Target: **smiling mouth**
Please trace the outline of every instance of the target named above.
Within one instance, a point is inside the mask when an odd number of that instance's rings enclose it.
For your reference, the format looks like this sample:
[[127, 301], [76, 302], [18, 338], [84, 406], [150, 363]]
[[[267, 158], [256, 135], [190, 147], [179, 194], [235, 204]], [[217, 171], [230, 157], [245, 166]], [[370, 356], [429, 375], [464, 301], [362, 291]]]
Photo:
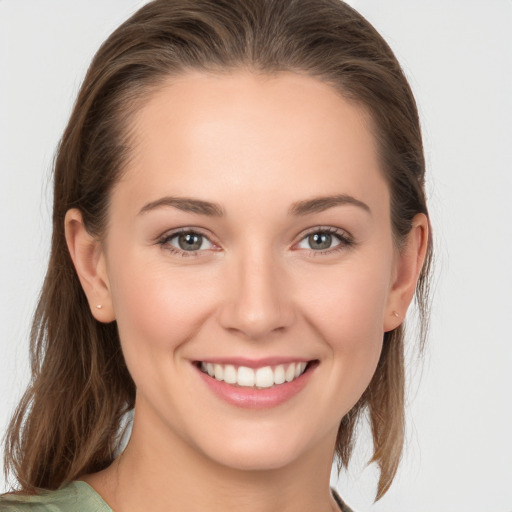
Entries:
[[236, 386], [249, 388], [262, 389], [270, 388], [292, 382], [300, 377], [314, 366], [318, 365], [318, 360], [314, 360], [307, 362], [294, 362], [272, 366], [266, 366], [258, 368], [251, 368], [244, 366], [237, 366], [229, 364], [222, 364], [198, 361], [196, 365], [202, 372], [219, 381]]

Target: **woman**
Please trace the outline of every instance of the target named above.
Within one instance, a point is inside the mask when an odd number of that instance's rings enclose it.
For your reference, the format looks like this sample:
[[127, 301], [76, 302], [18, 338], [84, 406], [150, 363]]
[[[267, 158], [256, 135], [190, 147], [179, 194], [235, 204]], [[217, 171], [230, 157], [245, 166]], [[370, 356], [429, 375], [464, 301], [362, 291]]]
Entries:
[[[20, 483], [20, 495], [3, 497], [0, 506], [12, 511], [39, 504], [42, 510], [281, 510], [349, 510], [328, 488], [333, 456], [345, 467], [349, 462], [356, 423], [367, 409], [374, 439], [374, 459], [381, 469], [377, 498], [387, 491], [396, 472], [403, 440], [403, 320], [415, 292], [425, 332], [431, 239], [424, 190], [424, 162], [418, 117], [412, 93], [390, 48], [362, 17], [339, 0], [174, 0], [157, 0], [146, 5], [108, 38], [92, 61], [55, 159], [52, 254], [33, 328], [34, 380], [14, 415], [7, 437], [6, 463]], [[122, 420], [133, 409], [133, 428], [127, 447], [119, 454]]]

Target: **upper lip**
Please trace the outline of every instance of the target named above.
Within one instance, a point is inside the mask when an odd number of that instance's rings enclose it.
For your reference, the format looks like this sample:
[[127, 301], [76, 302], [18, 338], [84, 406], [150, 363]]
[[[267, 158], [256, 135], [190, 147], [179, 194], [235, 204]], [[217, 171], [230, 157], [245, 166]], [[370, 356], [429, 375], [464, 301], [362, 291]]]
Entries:
[[281, 357], [278, 356], [274, 357], [270, 357], [255, 359], [251, 359], [240, 357], [219, 357], [196, 360], [196, 363], [208, 363], [225, 365], [242, 366], [254, 369], [269, 366], [276, 366], [299, 362], [309, 362], [313, 360], [308, 358], [300, 357]]

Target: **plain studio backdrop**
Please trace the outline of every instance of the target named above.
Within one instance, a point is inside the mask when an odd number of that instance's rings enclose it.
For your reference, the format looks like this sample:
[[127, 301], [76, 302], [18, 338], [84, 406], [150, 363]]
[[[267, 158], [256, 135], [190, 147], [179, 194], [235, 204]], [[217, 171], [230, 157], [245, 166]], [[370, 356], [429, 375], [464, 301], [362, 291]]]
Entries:
[[[331, 479], [349, 503], [360, 512], [512, 512], [512, 338], [510, 326], [512, 306], [512, 0], [424, 0], [354, 0], [350, 3], [372, 22], [390, 44], [404, 68], [416, 95], [422, 120], [428, 169], [428, 195], [435, 235], [436, 281], [431, 333], [422, 367], [411, 361], [407, 440], [403, 462], [393, 487], [381, 501], [372, 505], [377, 472], [363, 463], [370, 450], [367, 436], [359, 443], [351, 472]], [[0, 0], [0, 326], [0, 435], [4, 434], [8, 419], [28, 380], [28, 338], [29, 326], [47, 262], [50, 235], [51, 199], [50, 172], [53, 154], [88, 64], [99, 45], [116, 26], [145, 2], [130, 0]], [[7, 489], [7, 483], [0, 478], [0, 491]]]

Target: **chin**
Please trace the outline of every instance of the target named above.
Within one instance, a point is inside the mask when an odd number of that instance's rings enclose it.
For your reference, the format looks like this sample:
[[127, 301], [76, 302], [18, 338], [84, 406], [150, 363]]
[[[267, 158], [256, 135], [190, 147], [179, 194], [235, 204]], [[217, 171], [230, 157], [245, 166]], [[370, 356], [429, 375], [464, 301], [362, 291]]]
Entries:
[[307, 442], [301, 442], [297, 439], [292, 439], [288, 435], [286, 440], [281, 436], [273, 436], [273, 439], [268, 436], [262, 436], [257, 439], [242, 437], [233, 438], [213, 447], [205, 447], [204, 453], [213, 461], [223, 466], [242, 471], [266, 471], [282, 469], [301, 459], [307, 451]]
[[285, 453], [274, 453], [258, 451], [252, 451], [246, 450], [243, 452], [225, 454], [215, 457], [215, 461], [222, 466], [228, 467], [234, 470], [243, 471], [268, 471], [281, 469], [290, 465], [298, 458], [295, 454]]

